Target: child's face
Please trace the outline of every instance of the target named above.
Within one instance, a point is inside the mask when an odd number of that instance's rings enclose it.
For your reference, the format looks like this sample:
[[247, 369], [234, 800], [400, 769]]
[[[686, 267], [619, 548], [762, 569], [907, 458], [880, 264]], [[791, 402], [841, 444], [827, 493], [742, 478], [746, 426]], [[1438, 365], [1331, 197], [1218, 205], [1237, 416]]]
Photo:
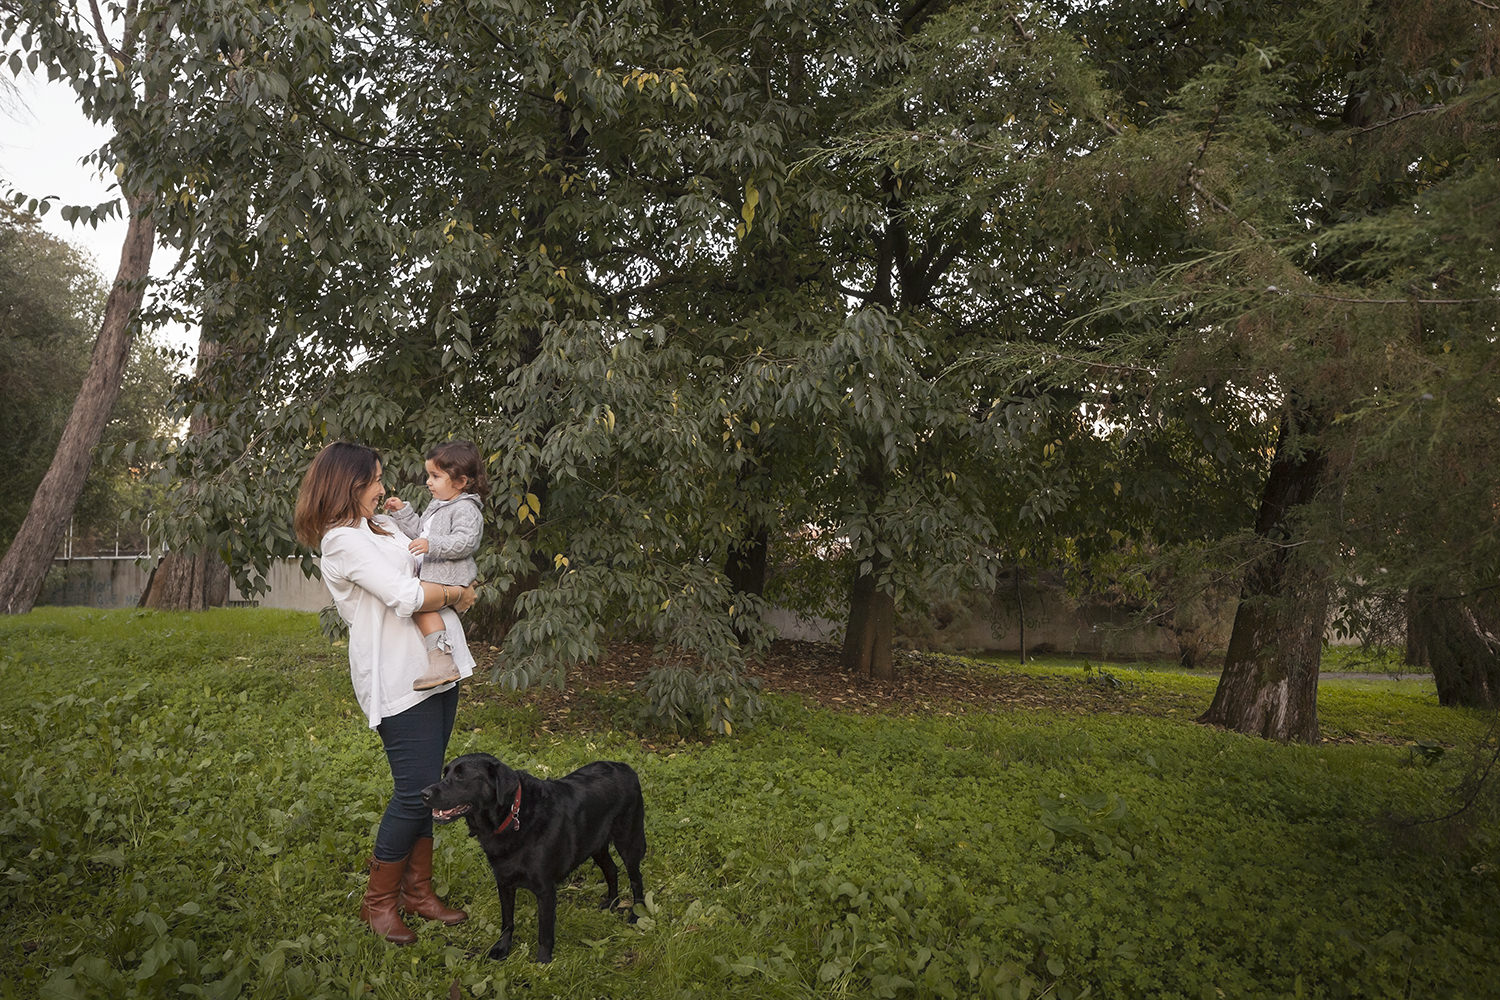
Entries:
[[451, 500], [462, 492], [467, 482], [466, 477], [452, 478], [432, 460], [427, 460], [425, 464], [426, 476], [426, 487], [435, 499], [442, 500]]

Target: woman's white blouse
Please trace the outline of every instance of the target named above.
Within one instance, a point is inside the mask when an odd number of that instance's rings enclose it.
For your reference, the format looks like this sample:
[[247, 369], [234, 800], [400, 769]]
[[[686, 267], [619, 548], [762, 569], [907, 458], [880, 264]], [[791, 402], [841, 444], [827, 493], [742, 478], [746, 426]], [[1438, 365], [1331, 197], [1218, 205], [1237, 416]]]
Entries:
[[[407, 540], [381, 515], [375, 519], [393, 533], [392, 537], [372, 533], [367, 524], [330, 528], [320, 542], [320, 572], [342, 619], [348, 624], [350, 674], [354, 692], [371, 728], [451, 686], [447, 685], [425, 691], [414, 691], [411, 684], [426, 671], [427, 658], [422, 635], [411, 618], [424, 599]], [[441, 610], [453, 648], [452, 655], [461, 677], [472, 676], [474, 660], [467, 647], [459, 617], [450, 607]]]

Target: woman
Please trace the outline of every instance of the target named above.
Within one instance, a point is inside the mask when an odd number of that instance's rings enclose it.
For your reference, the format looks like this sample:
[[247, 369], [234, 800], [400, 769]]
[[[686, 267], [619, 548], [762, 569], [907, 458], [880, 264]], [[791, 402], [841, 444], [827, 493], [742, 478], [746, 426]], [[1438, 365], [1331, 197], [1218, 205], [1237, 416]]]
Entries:
[[305, 475], [297, 501], [294, 524], [299, 541], [319, 551], [322, 576], [349, 631], [350, 674], [356, 697], [372, 728], [378, 732], [390, 766], [395, 789], [379, 826], [360, 916], [375, 933], [396, 944], [409, 944], [417, 939], [401, 918], [402, 911], [451, 925], [466, 920], [466, 912], [446, 907], [431, 888], [433, 849], [431, 813], [420, 799], [421, 789], [440, 779], [456, 711], [459, 691], [455, 682], [418, 692], [412, 682], [426, 670], [427, 657], [420, 632], [409, 622], [413, 612], [441, 610], [452, 644], [452, 655], [461, 677], [471, 676], [474, 663], [455, 612], [467, 610], [475, 600], [475, 588], [419, 582], [405, 539], [377, 512], [384, 496], [381, 461], [374, 449], [337, 441], [318, 453]]

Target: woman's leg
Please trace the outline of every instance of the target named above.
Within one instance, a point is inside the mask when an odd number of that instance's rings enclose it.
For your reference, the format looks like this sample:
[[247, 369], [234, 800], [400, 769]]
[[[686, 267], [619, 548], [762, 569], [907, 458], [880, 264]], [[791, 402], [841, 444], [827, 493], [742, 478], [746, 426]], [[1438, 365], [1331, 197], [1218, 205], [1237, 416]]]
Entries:
[[390, 765], [394, 789], [377, 833], [375, 853], [376, 860], [393, 861], [405, 858], [419, 838], [432, 835], [431, 810], [421, 801], [420, 792], [428, 785], [440, 780], [448, 743], [456, 715], [458, 691], [456, 687], [426, 699], [396, 716], [383, 720], [378, 729]]
[[[397, 716], [384, 720], [378, 728], [392, 774], [395, 789], [381, 822], [370, 867], [370, 877], [359, 915], [378, 935], [395, 944], [409, 944], [417, 939], [400, 917], [403, 896], [412, 905], [405, 908], [452, 923], [467, 915], [441, 906], [434, 911], [431, 890], [431, 814], [419, 798], [422, 788], [439, 780], [456, 711], [457, 688], [429, 698]], [[410, 869], [413, 858], [422, 866], [419, 874]]]

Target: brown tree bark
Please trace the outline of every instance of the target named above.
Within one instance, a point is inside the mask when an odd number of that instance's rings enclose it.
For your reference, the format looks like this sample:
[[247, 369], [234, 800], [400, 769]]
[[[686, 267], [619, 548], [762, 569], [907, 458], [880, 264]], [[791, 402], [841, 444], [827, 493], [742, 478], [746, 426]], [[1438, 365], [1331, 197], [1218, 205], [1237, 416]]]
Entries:
[[732, 591], [763, 596], [766, 579], [769, 544], [769, 532], [763, 525], [753, 529], [731, 549], [726, 560], [726, 574]]
[[1247, 570], [1222, 675], [1210, 707], [1198, 721], [1275, 740], [1314, 743], [1318, 741], [1317, 696], [1318, 674], [1331, 587], [1326, 572], [1298, 548], [1289, 545], [1291, 520], [1323, 487], [1330, 461], [1322, 450], [1299, 448], [1291, 425], [1283, 423], [1255, 526], [1257, 534], [1274, 548]]
[[894, 598], [878, 589], [874, 570], [868, 574], [858, 576], [851, 590], [850, 611], [841, 657], [843, 667], [867, 679], [895, 680], [892, 647], [894, 635]]
[[[867, 679], [894, 680], [894, 661], [892, 647], [894, 636], [895, 603], [893, 595], [881, 591], [877, 582], [890, 563], [877, 550], [871, 552], [867, 571], [856, 567], [849, 598], [849, 612], [841, 657], [843, 668]], [[860, 478], [859, 486], [868, 509], [873, 509], [884, 493], [886, 478], [884, 470], [878, 466], [878, 458], [870, 456]]]
[[1406, 617], [1405, 650], [1404, 663], [1409, 666], [1430, 669], [1429, 647], [1427, 632], [1430, 627], [1430, 623], [1422, 608], [1424, 601], [1420, 588], [1412, 588], [1407, 594], [1405, 607]]
[[[731, 594], [745, 593], [763, 597], [766, 582], [769, 548], [769, 530], [764, 526], [756, 526], [748, 531], [745, 537], [732, 547], [726, 558], [725, 570]], [[737, 640], [743, 646], [751, 641], [751, 630], [736, 617], [733, 627]]]
[[[164, 554], [152, 571], [138, 603], [140, 607], [162, 610], [197, 611], [226, 605], [229, 593], [229, 568], [217, 554], [207, 547], [179, 552], [171, 551]], [[200, 336], [196, 369], [198, 379], [203, 379], [221, 351], [219, 344], [208, 337]], [[200, 414], [190, 419], [189, 436], [202, 437], [212, 429], [210, 421]], [[195, 491], [189, 483], [189, 492]]]
[[33, 499], [27, 515], [0, 564], [0, 614], [26, 613], [33, 607], [55, 553], [81, 493], [92, 462], [93, 452], [106, 428], [129, 359], [135, 331], [136, 314], [142, 300], [156, 238], [150, 200], [126, 195], [129, 218], [117, 275], [109, 295], [89, 367], [51, 463]]
[[1485, 708], [1500, 707], [1500, 643], [1472, 602], [1460, 597], [1442, 597], [1430, 588], [1413, 588], [1408, 597], [1408, 662], [1415, 652], [1418, 661], [1431, 667], [1440, 705]]
[[218, 554], [205, 548], [189, 552], [167, 552], [153, 569], [139, 603], [140, 607], [162, 610], [198, 611], [226, 605], [229, 593], [229, 570]]

